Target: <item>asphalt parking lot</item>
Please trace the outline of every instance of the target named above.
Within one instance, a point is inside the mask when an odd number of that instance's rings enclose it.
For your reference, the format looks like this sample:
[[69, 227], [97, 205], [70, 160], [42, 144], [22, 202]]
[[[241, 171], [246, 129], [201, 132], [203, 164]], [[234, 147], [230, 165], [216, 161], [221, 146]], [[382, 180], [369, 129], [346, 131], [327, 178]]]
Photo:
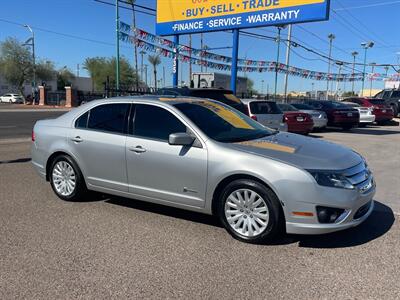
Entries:
[[373, 126], [346, 132], [332, 130], [313, 134], [313, 138], [322, 138], [351, 147], [366, 157], [376, 177], [378, 188], [376, 196], [377, 206], [370, 218], [361, 226], [343, 232], [322, 236], [284, 236], [273, 245], [258, 246], [241, 243], [231, 238], [213, 217], [116, 197], [96, 197], [80, 203], [69, 203], [58, 200], [47, 183], [43, 182], [34, 172], [30, 164], [29, 143], [22, 140], [12, 140], [8, 134], [0, 137], [0, 299], [29, 298], [96, 298], [248, 298], [263, 299], [267, 298], [320, 299], [336, 298], [367, 299], [398, 299], [400, 294], [400, 176], [400, 126]]

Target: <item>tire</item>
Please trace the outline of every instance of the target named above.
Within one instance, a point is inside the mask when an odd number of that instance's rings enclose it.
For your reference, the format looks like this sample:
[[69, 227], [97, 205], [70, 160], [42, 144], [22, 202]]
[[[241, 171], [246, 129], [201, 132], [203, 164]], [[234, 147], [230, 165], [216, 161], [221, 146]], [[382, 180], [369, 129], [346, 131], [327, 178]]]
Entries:
[[[217, 200], [217, 213], [221, 222], [229, 233], [236, 239], [243, 242], [255, 244], [265, 244], [272, 241], [277, 234], [283, 229], [284, 221], [284, 217], [281, 211], [280, 203], [277, 197], [272, 191], [256, 181], [248, 179], [239, 179], [230, 183], [225, 187]], [[250, 200], [254, 192], [253, 206]], [[237, 194], [243, 195], [241, 200]], [[240, 201], [248, 198], [248, 202]], [[247, 198], [245, 195], [247, 190]]]
[[[65, 201], [82, 201], [88, 192], [83, 176], [79, 168], [72, 158], [66, 155], [59, 155], [52, 161], [49, 174], [50, 183], [53, 190], [57, 196], [61, 199]], [[70, 183], [74, 181], [74, 184]]]

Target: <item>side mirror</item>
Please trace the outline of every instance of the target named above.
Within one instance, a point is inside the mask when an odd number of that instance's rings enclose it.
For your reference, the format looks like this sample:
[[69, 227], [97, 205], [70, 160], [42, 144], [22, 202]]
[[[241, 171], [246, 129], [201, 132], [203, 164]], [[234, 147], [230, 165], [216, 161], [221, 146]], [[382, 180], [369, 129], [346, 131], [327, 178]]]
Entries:
[[170, 145], [185, 146], [190, 146], [194, 143], [195, 139], [196, 138], [187, 133], [174, 133], [169, 135], [169, 143]]

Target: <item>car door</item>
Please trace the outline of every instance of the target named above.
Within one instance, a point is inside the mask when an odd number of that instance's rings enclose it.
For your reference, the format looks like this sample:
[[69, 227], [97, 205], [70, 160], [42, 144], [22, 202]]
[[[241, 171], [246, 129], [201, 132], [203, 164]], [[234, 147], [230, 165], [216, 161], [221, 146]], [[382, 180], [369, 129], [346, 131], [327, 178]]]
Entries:
[[124, 192], [128, 192], [125, 151], [128, 114], [131, 104], [129, 103], [113, 103], [111, 104], [103, 104], [95, 107], [78, 118], [75, 123], [75, 127], [69, 134], [69, 142], [73, 153], [86, 178], [87, 184], [105, 189], [115, 190]]
[[170, 134], [185, 132], [194, 134], [177, 115], [163, 107], [150, 104], [134, 104], [133, 125], [131, 129], [131, 134], [127, 139], [126, 148], [128, 183], [129, 181], [129, 191], [133, 194], [156, 200], [198, 207], [204, 207], [207, 177], [207, 149], [197, 139], [192, 146], [181, 146], [169, 145], [168, 138]]

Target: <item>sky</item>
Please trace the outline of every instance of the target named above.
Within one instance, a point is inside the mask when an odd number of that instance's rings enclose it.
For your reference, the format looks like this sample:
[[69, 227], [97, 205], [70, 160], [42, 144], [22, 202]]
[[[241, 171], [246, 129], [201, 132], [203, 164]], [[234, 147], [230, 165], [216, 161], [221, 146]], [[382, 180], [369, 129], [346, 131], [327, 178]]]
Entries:
[[[30, 32], [21, 24], [29, 24], [35, 32], [36, 54], [40, 59], [54, 61], [58, 68], [67, 67], [76, 74], [79, 63], [81, 76], [88, 76], [87, 72], [81, 66], [87, 57], [103, 56], [110, 57], [115, 55], [115, 7], [91, 0], [0, 0], [0, 42], [11, 36], [24, 41], [30, 37]], [[361, 42], [374, 41], [376, 46], [369, 50], [367, 62], [382, 64], [400, 64], [400, 32], [398, 28], [398, 15], [400, 11], [400, 1], [388, 0], [332, 0], [329, 21], [293, 25], [293, 40], [328, 55], [329, 44], [327, 36], [331, 33], [335, 34], [334, 46], [331, 57], [336, 60], [352, 61], [351, 53], [355, 51], [362, 53]], [[255, 60], [276, 60], [277, 42], [241, 36], [240, 41], [239, 57]], [[291, 65], [315, 71], [327, 72], [328, 63], [312, 53], [296, 48], [291, 56]], [[309, 91], [313, 88], [322, 90], [326, 89], [326, 82], [316, 81], [289, 76], [289, 91]], [[209, 48], [228, 47], [232, 46], [232, 34], [227, 32], [204, 33], [204, 42]], [[274, 83], [274, 73], [247, 73], [248, 77], [255, 81], [255, 89], [272, 92]], [[155, 17], [137, 13], [137, 27], [155, 34]], [[172, 84], [172, 60], [164, 59], [159, 69], [159, 74], [165, 69], [167, 86]], [[275, 27], [252, 28], [247, 31], [276, 37], [277, 31]], [[133, 46], [121, 42], [121, 53], [133, 63]], [[137, 0], [137, 4], [156, 9], [156, 0]], [[131, 23], [131, 14], [129, 10], [121, 9], [121, 21]], [[189, 65], [181, 64], [182, 80], [187, 81]], [[200, 34], [193, 35], [193, 48], [200, 48]], [[231, 56], [232, 49], [212, 50], [220, 54]], [[342, 90], [351, 90], [350, 83], [341, 83], [338, 88]], [[283, 91], [283, 75], [279, 75], [278, 91]], [[383, 89], [383, 82], [373, 82], [373, 89]], [[281, 63], [285, 60], [285, 46], [282, 45]], [[183, 36], [180, 44], [187, 44], [188, 36]], [[386, 73], [382, 68], [376, 68], [375, 72]], [[361, 89], [361, 83], [356, 83], [356, 90]], [[356, 60], [362, 63], [363, 59], [361, 54]], [[194, 66], [193, 71], [200, 71], [200, 67]], [[283, 30], [282, 34], [287, 36], [287, 30]], [[332, 72], [339, 72], [334, 66]], [[107, 2], [116, 2], [112, 0], [103, 0]], [[369, 82], [365, 85], [369, 88]]]

